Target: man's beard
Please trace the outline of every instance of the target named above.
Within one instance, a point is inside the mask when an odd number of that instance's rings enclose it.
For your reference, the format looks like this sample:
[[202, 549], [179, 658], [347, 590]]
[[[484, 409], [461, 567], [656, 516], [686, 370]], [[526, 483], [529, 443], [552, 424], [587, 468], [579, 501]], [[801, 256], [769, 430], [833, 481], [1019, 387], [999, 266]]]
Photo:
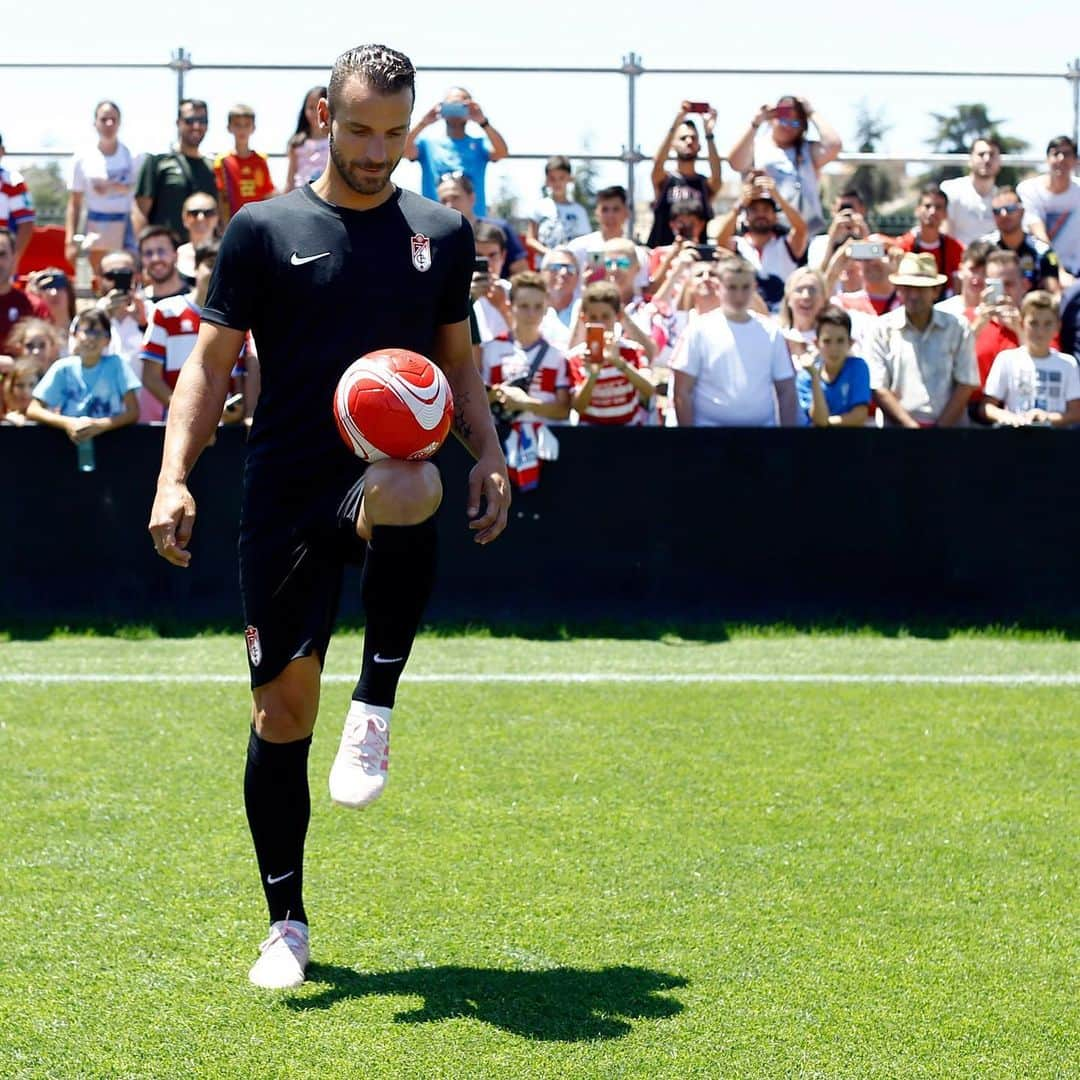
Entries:
[[677, 150], [676, 153], [677, 160], [687, 162], [691, 162], [696, 161], [698, 156], [696, 151], [682, 150]]
[[[365, 196], [371, 196], [379, 193], [388, 185], [391, 172], [398, 162], [386, 162], [383, 175], [358, 178], [353, 176], [350, 171], [350, 164], [338, 149], [331, 131], [329, 138], [329, 152], [332, 161], [344, 183], [354, 191]], [[377, 164], [364, 160], [353, 164], [363, 169]]]

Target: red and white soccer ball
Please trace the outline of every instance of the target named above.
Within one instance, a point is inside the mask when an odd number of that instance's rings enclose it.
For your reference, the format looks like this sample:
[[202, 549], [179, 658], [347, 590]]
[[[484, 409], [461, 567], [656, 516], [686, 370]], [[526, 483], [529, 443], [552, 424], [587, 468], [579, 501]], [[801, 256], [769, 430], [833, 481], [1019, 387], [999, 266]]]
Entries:
[[373, 462], [387, 458], [406, 460], [423, 460], [434, 454], [445, 440], [451, 427], [453, 408], [452, 394], [446, 377], [438, 367], [420, 354], [403, 349], [391, 348], [369, 353], [354, 361], [341, 376], [334, 397], [333, 410], [339, 433], [347, 446], [364, 461]]

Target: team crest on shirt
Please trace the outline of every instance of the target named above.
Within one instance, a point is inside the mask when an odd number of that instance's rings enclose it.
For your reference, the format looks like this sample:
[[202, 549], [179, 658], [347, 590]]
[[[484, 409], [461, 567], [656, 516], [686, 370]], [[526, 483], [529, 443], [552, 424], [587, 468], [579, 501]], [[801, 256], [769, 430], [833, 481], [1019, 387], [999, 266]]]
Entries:
[[244, 635], [250, 660], [253, 666], [257, 667], [260, 663], [262, 658], [262, 651], [259, 633], [256, 627], [250, 625], [245, 628]]
[[430, 269], [432, 262], [430, 240], [427, 236], [418, 233], [411, 237], [412, 262], [417, 271], [424, 272]]

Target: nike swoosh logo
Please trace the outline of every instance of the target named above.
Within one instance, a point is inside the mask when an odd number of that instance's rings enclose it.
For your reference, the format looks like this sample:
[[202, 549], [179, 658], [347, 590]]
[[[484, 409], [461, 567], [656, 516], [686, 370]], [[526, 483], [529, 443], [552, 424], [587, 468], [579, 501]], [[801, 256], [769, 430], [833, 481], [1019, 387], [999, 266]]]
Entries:
[[399, 663], [403, 661], [405, 657], [391, 658], [384, 658], [378, 653], [376, 653], [373, 658], [376, 663], [386, 664], [391, 663]]
[[323, 252], [315, 255], [300, 257], [298, 252], [294, 251], [291, 256], [290, 261], [293, 266], [301, 266], [306, 264], [331, 255], [330, 251]]
[[295, 871], [290, 871], [282, 875], [275, 877], [271, 875], [267, 874], [267, 883], [271, 885], [276, 884], [294, 875]]

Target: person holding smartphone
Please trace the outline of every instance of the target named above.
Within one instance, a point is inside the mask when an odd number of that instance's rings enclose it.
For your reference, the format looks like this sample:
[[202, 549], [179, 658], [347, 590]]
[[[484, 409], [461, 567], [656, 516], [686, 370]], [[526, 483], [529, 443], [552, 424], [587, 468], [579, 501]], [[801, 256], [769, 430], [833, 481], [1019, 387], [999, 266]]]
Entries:
[[[463, 87], [451, 87], [440, 102], [430, 108], [408, 134], [403, 156], [410, 161], [419, 161], [422, 171], [422, 195], [436, 202], [439, 179], [445, 175], [461, 171], [471, 180], [475, 194], [474, 213], [481, 217], [486, 215], [485, 173], [488, 164], [505, 158], [509, 152], [505, 140], [491, 123], [485, 111]], [[445, 131], [441, 136], [430, 130], [441, 118], [445, 123]], [[470, 121], [482, 130], [482, 136], [468, 135], [467, 126]]]
[[[842, 149], [842, 139], [828, 121], [812, 108], [805, 98], [785, 94], [775, 105], [762, 105], [728, 155], [731, 166], [743, 174], [752, 168], [761, 169], [774, 180], [784, 199], [794, 205], [806, 223], [811, 237], [825, 230], [820, 191], [820, 176], [825, 165], [836, 158]], [[812, 140], [807, 137], [811, 122], [817, 130], [820, 139]], [[767, 132], [760, 133], [764, 124], [769, 124]]]

